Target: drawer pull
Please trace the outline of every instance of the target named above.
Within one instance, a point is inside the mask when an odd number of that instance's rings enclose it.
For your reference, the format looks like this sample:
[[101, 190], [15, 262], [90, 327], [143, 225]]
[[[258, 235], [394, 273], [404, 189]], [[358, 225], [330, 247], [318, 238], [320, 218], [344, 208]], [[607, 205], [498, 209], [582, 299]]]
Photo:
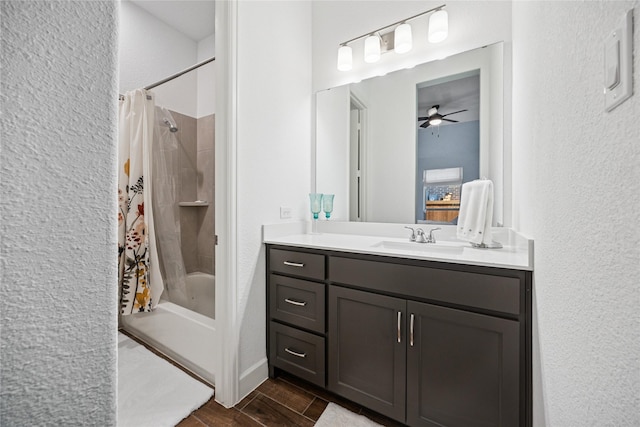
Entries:
[[397, 342], [400, 343], [401, 343], [401, 324], [402, 312], [398, 311], [397, 316]]
[[288, 353], [294, 356], [301, 358], [306, 358], [306, 353], [300, 353], [295, 351], [288, 348], [283, 349]]
[[287, 266], [296, 267], [301, 268], [305, 266], [305, 264], [303, 263], [299, 263], [288, 261], [284, 261], [283, 264]]
[[307, 302], [305, 301], [297, 301], [287, 298], [285, 298], [284, 301], [290, 304], [297, 306], [301, 306], [303, 307], [307, 305]]
[[410, 346], [413, 347], [414, 345], [414, 319], [415, 317], [413, 313], [411, 313], [410, 320]]

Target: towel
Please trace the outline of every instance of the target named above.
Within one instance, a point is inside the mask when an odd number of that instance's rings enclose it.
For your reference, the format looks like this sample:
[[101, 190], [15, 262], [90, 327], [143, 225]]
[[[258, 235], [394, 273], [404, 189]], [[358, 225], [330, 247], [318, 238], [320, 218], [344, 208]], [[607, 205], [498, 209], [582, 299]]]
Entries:
[[462, 184], [460, 207], [457, 229], [457, 238], [461, 240], [468, 241], [475, 244], [485, 244], [490, 245], [492, 241], [491, 227], [493, 211], [493, 183], [489, 180], [476, 180]]

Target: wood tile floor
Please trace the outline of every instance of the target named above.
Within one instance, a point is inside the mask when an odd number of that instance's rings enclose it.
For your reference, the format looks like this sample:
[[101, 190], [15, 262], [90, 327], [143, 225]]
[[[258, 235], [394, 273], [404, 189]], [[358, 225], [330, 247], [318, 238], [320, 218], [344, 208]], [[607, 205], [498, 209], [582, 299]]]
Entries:
[[402, 424], [363, 408], [356, 404], [334, 395], [313, 385], [283, 373], [275, 379], [268, 379], [233, 408], [227, 409], [217, 403], [212, 399], [181, 422], [178, 427], [266, 426], [307, 427], [313, 426], [330, 401], [356, 413], [361, 414], [384, 426], [396, 427]]
[[[363, 415], [384, 426], [393, 427], [404, 426], [402, 424], [378, 414], [311, 384], [285, 373], [281, 373], [274, 379], [268, 379], [233, 408], [228, 409], [217, 403], [213, 398], [178, 424], [178, 427], [230, 427], [234, 426], [265, 427], [279, 426], [286, 427], [302, 427], [313, 426], [329, 403], [333, 402], [355, 413]], [[164, 359], [194, 378], [210, 386], [202, 380], [135, 336], [120, 328], [120, 331], [158, 356]]]

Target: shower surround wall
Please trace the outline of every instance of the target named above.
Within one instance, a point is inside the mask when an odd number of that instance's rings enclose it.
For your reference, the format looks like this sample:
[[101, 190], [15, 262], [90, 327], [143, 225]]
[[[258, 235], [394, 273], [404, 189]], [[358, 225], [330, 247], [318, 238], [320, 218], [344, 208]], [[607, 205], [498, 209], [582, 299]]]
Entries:
[[208, 202], [209, 206], [187, 207], [183, 206], [179, 208], [180, 219], [182, 252], [187, 273], [200, 272], [215, 274], [215, 207], [214, 203], [215, 149], [215, 115], [211, 114], [197, 119], [171, 110], [178, 129], [176, 133], [179, 143], [179, 158], [177, 175], [179, 179], [179, 202], [192, 202], [196, 200], [203, 200]]

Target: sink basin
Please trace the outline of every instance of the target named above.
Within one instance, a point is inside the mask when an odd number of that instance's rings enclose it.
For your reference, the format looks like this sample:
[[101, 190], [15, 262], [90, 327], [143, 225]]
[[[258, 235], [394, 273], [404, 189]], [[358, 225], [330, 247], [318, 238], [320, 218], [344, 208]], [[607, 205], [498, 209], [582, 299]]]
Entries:
[[463, 245], [459, 243], [441, 242], [443, 243], [420, 243], [412, 242], [390, 241], [381, 241], [374, 244], [370, 247], [396, 251], [401, 251], [422, 252], [437, 255], [435, 254], [449, 255], [462, 253], [464, 249]]

